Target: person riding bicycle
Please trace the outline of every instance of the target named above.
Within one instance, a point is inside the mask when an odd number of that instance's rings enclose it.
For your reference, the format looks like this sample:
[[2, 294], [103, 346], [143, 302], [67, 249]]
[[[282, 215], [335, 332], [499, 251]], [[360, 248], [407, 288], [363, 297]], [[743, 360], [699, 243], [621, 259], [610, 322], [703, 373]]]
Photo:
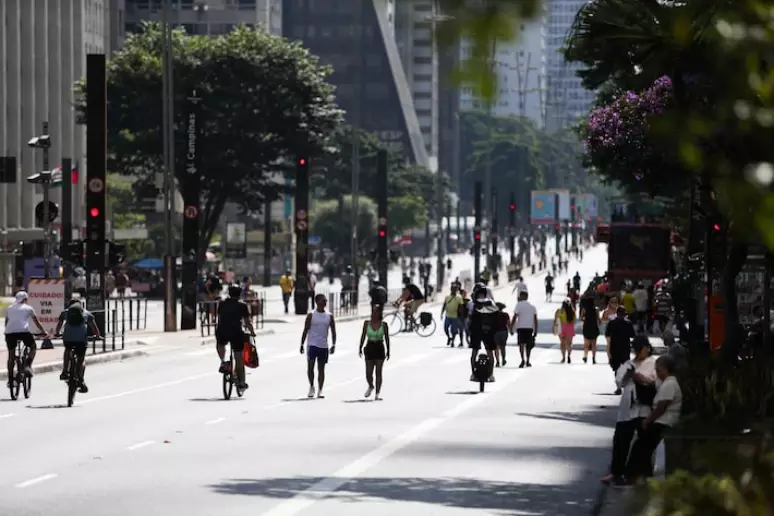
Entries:
[[[69, 367], [73, 352], [77, 360], [79, 392], [88, 393], [88, 388], [85, 383], [85, 357], [88, 339], [88, 330], [91, 329], [94, 336], [101, 339], [100, 332], [91, 313], [84, 309], [79, 299], [73, 299], [67, 309], [60, 314], [59, 321], [55, 330], [56, 335], [61, 334], [65, 350], [63, 356], [63, 369], [59, 380], [69, 381]], [[61, 331], [64, 324], [64, 332]]]
[[[469, 347], [471, 351], [471, 382], [476, 379], [475, 371], [479, 350], [483, 347], [491, 363], [494, 364], [494, 353], [497, 348], [495, 337], [500, 310], [492, 299], [488, 295], [486, 287], [477, 286], [473, 293], [472, 310], [470, 316], [470, 340]], [[487, 381], [494, 382], [494, 376], [490, 370]]]
[[397, 307], [403, 304], [407, 321], [412, 320], [418, 309], [425, 301], [425, 296], [419, 287], [411, 281], [409, 277], [403, 277], [404, 288], [400, 297], [393, 303]]
[[44, 335], [48, 333], [42, 326], [33, 308], [28, 305], [28, 292], [20, 291], [15, 294], [15, 302], [6, 310], [5, 327], [5, 339], [8, 352], [7, 370], [9, 388], [14, 376], [13, 371], [16, 358], [15, 354], [17, 344], [20, 340], [28, 350], [27, 362], [24, 366], [26, 375], [32, 376], [32, 365], [36, 352], [37, 346], [33, 335], [30, 331], [30, 319]]
[[228, 288], [228, 298], [218, 304], [218, 321], [215, 332], [217, 352], [221, 361], [219, 372], [227, 372], [225, 348], [226, 344], [230, 344], [234, 357], [238, 387], [244, 390], [248, 388], [245, 379], [245, 373], [243, 357], [246, 335], [243, 328], [247, 329], [250, 336], [255, 336], [249, 310], [246, 304], [240, 300], [242, 289], [237, 285], [233, 285]]

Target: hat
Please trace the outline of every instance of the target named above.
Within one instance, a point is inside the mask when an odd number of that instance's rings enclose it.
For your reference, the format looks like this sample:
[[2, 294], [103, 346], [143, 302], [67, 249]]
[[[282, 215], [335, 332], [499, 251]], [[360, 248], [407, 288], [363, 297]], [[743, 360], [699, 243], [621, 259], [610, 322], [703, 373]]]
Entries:
[[16, 293], [15, 298], [15, 302], [17, 303], [21, 303], [28, 299], [28, 293], [24, 291], [20, 291]]

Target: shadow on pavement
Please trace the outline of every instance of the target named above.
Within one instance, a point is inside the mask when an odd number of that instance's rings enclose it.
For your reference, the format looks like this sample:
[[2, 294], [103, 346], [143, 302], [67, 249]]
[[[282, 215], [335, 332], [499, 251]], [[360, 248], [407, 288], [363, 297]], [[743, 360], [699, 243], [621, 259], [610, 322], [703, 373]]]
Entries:
[[445, 393], [448, 395], [474, 395], [479, 394], [479, 391], [474, 390], [471, 390], [467, 391], [451, 391]]
[[[190, 398], [189, 401], [198, 402], [219, 402], [232, 401], [230, 400], [226, 400], [225, 398], [221, 397], [213, 397], [209, 398]], [[245, 398], [235, 398], [235, 400], [240, 400]]]
[[279, 401], [284, 402], [299, 402], [312, 401], [316, 398], [302, 397], [304, 398], [290, 398], [282, 399]]
[[[538, 514], [556, 516], [586, 516], [594, 503], [595, 493], [593, 489], [584, 489], [579, 485], [550, 485], [523, 483], [513, 483], [463, 478], [440, 478], [436, 479], [409, 477], [396, 478], [370, 478], [341, 479], [346, 483], [333, 493], [322, 487], [319, 493], [312, 491], [306, 494], [314, 498], [319, 497], [327, 501], [338, 499], [347, 503], [367, 502], [377, 499], [429, 504], [448, 507], [497, 511], [507, 515]], [[328, 479], [324, 477], [298, 477], [294, 478], [273, 478], [261, 480], [235, 479], [211, 487], [218, 493], [246, 496], [260, 496], [269, 498], [288, 499], [314, 487], [317, 483]]]
[[33, 409], [57, 409], [76, 408], [80, 408], [79, 406], [75, 405], [73, 407], [69, 407], [65, 404], [57, 404], [53, 405], [27, 405], [26, 408]]
[[352, 404], [373, 402], [375, 400], [370, 399], [362, 398], [360, 399], [343, 400], [342, 403]]
[[553, 412], [529, 413], [515, 413], [515, 415], [522, 417], [528, 417], [545, 420], [562, 421], [581, 423], [608, 428], [613, 428], [615, 425], [616, 409], [608, 405], [594, 407], [578, 412], [563, 412], [559, 411]]

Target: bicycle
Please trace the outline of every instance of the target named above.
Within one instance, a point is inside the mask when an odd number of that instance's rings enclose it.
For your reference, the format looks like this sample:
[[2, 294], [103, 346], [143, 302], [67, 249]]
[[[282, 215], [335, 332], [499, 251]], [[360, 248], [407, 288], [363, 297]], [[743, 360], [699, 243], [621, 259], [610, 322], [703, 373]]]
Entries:
[[[69, 361], [68, 372], [68, 378], [66, 383], [68, 391], [67, 402], [67, 406], [71, 408], [74, 403], [75, 395], [81, 385], [82, 381], [80, 368], [78, 366], [78, 358], [74, 352], [72, 352]], [[96, 342], [97, 338], [96, 337], [92, 337], [93, 342]]]
[[244, 389], [239, 385], [237, 376], [234, 370], [234, 352], [229, 345], [230, 349], [230, 360], [224, 364], [224, 367], [222, 375], [222, 382], [224, 398], [226, 400], [230, 400], [235, 385], [236, 385], [237, 395], [241, 398], [244, 393]]
[[[10, 379], [8, 383], [11, 399], [16, 401], [22, 388], [25, 399], [30, 397], [32, 377], [25, 373], [25, 365], [28, 361], [29, 349], [20, 339], [16, 344], [15, 359], [15, 363], [14, 367], [15, 373]], [[33, 337], [38, 336], [46, 336], [46, 334], [33, 334]], [[24, 349], [20, 349], [22, 346]]]
[[413, 315], [407, 314], [403, 314], [400, 309], [386, 315], [384, 319], [387, 322], [390, 335], [394, 335], [403, 332], [413, 332], [422, 337], [428, 337], [434, 334], [437, 327], [437, 323], [429, 312], [421, 312], [419, 321], [416, 320]]

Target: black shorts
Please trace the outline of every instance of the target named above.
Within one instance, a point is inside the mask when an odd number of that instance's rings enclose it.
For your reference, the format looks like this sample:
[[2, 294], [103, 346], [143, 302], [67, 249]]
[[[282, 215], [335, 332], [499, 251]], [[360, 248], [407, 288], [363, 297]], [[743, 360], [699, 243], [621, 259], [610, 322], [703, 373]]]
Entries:
[[232, 334], [224, 333], [216, 333], [216, 346], [224, 346], [230, 343], [232, 351], [236, 352], [240, 352], [244, 350], [245, 344], [247, 338], [246, 334], [242, 333], [236, 333]]
[[364, 348], [364, 356], [365, 360], [386, 360], [386, 353], [385, 344], [380, 341], [368, 341]]
[[529, 328], [523, 329], [517, 329], [517, 341], [519, 345], [525, 345], [530, 349], [534, 347], [535, 343], [533, 336], [533, 329]]
[[36, 342], [33, 335], [28, 332], [22, 332], [20, 333], [13, 333], [5, 334], [5, 338], [7, 349], [10, 351], [15, 351], [18, 342], [21, 341], [27, 347], [32, 348], [36, 348]]
[[493, 351], [497, 349], [497, 344], [493, 333], [488, 335], [479, 336], [476, 338], [471, 338], [469, 348], [474, 349], [478, 349], [483, 346], [487, 351]]
[[87, 347], [87, 342], [82, 342], [64, 341], [63, 344], [66, 350], [71, 350], [77, 356], [85, 356], [86, 351]]

